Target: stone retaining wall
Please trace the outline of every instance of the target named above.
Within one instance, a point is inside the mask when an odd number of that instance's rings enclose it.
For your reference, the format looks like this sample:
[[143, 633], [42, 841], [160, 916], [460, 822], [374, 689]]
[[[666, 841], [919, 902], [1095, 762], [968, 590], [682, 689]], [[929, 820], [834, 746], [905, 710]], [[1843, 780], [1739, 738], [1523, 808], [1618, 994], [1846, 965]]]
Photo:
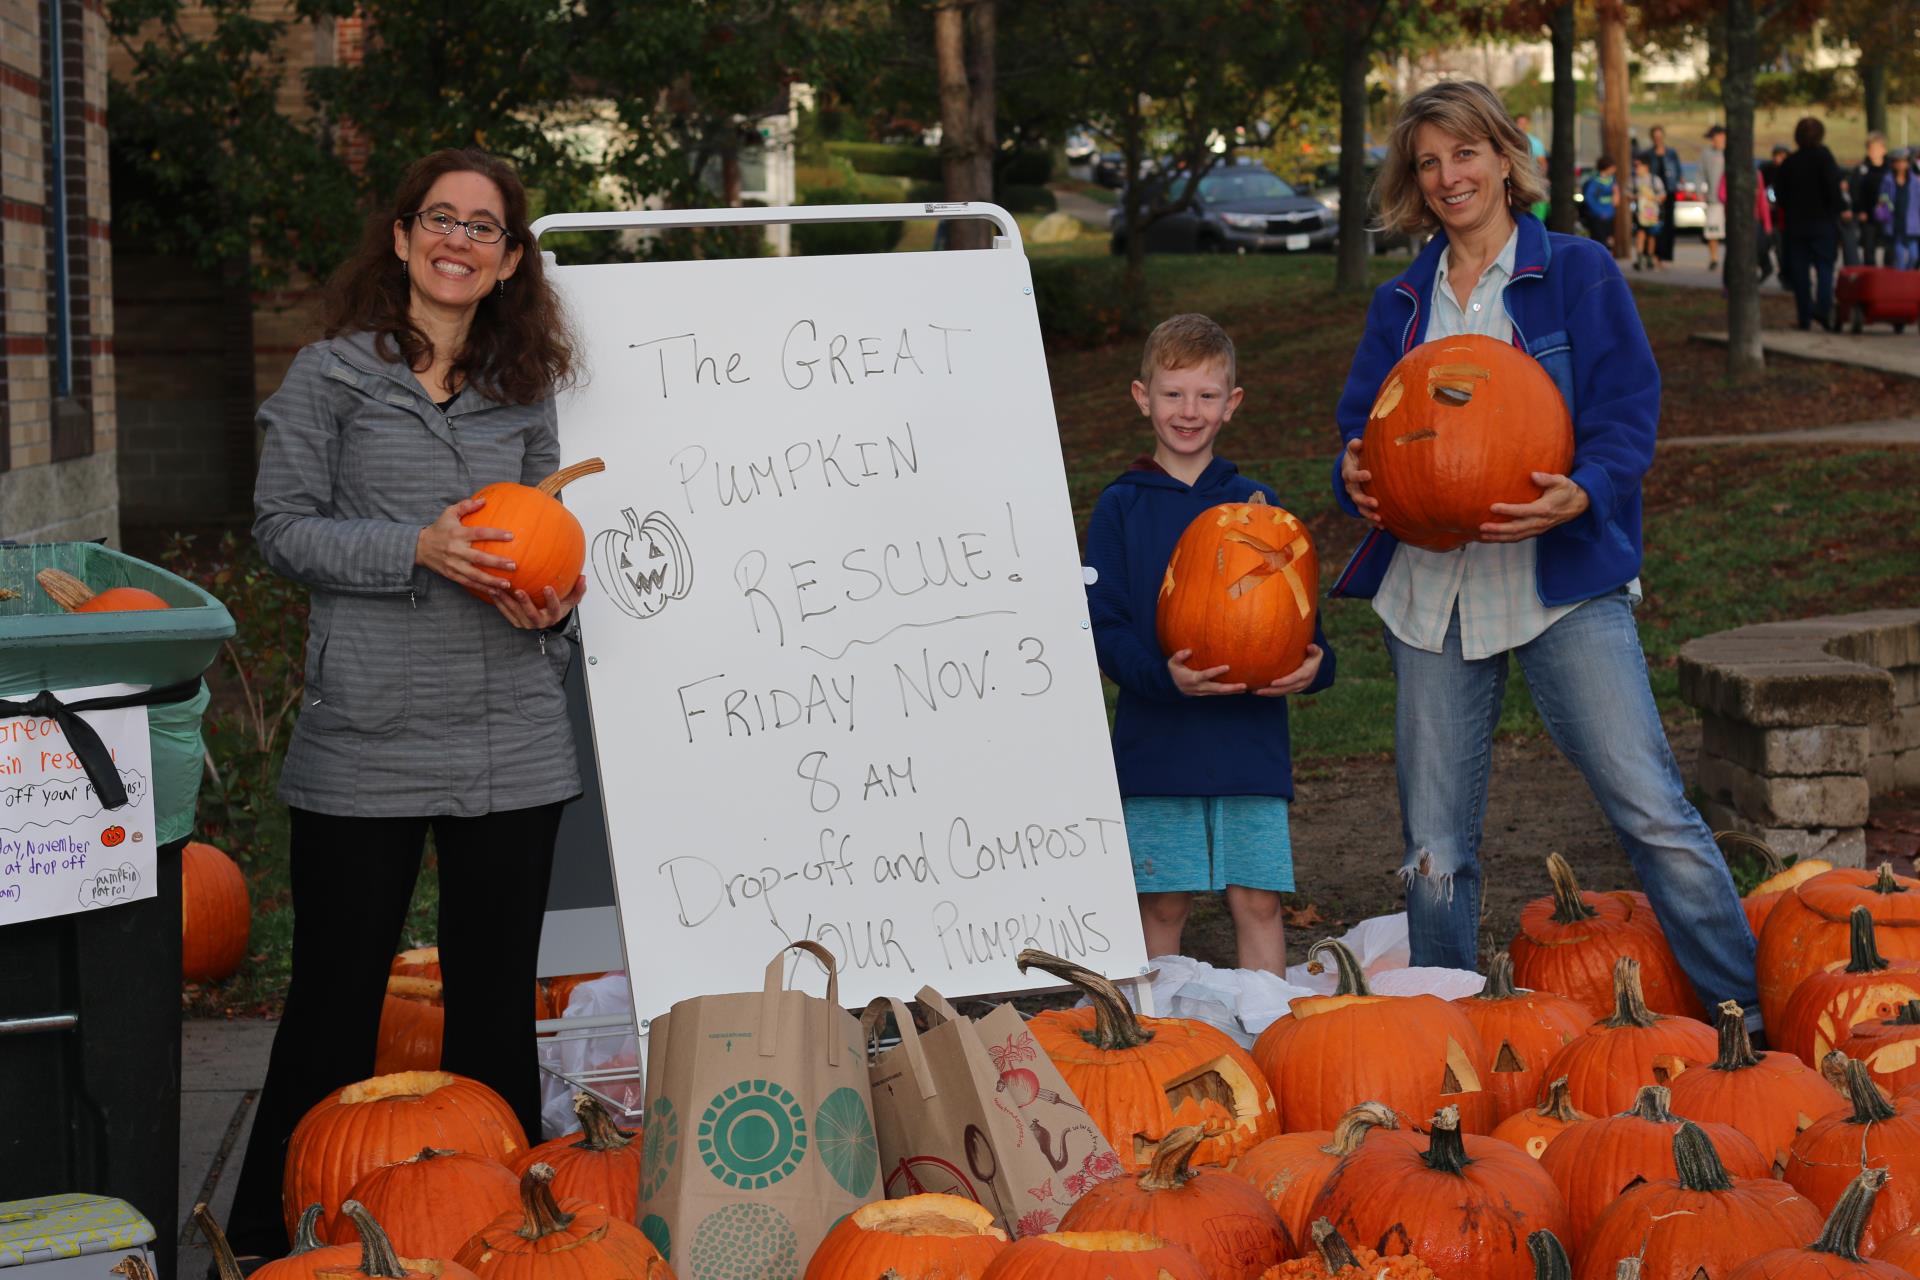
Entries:
[[1920, 609], [1879, 611], [1749, 626], [1692, 640], [1680, 651], [1680, 692], [1703, 716], [1703, 734], [1697, 776], [1707, 799], [1701, 813], [1716, 830], [1735, 829], [1762, 839], [1783, 855], [1817, 856], [1847, 867], [1864, 863], [1864, 829], [1871, 794], [1920, 786]]

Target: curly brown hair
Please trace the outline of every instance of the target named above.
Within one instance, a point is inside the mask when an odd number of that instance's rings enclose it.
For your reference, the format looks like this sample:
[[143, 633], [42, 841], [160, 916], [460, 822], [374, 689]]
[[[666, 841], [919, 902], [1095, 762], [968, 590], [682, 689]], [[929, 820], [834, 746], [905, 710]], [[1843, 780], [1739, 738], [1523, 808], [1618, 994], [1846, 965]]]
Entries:
[[448, 173], [471, 172], [491, 180], [502, 194], [504, 227], [523, 254], [509, 284], [479, 301], [463, 349], [454, 355], [449, 378], [458, 384], [473, 383], [491, 398], [506, 403], [530, 405], [570, 385], [576, 377], [575, 345], [562, 304], [544, 275], [544, 263], [528, 227], [526, 191], [509, 163], [478, 149], [443, 149], [418, 159], [402, 178], [391, 200], [370, 212], [358, 248], [329, 280], [323, 319], [326, 337], [349, 332], [372, 332], [379, 354], [418, 369], [433, 361], [432, 343], [409, 316], [411, 286], [405, 271], [396, 269], [394, 230], [402, 217], [418, 211], [434, 183]]

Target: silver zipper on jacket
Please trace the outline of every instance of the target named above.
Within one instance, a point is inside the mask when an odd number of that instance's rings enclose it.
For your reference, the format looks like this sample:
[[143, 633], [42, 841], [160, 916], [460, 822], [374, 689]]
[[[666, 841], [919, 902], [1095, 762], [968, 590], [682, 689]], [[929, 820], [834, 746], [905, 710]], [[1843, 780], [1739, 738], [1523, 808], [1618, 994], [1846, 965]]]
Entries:
[[538, 641], [540, 653], [544, 657], [546, 653], [547, 635], [543, 629], [539, 634]]
[[417, 610], [417, 598], [415, 589], [410, 589], [409, 593], [410, 609]]

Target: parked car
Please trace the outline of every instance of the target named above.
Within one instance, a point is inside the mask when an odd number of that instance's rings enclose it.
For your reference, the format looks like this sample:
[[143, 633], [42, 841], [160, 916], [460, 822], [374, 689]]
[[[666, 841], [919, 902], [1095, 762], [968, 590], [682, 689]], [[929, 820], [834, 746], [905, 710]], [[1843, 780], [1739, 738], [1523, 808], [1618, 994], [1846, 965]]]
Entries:
[[[1328, 248], [1337, 237], [1337, 220], [1321, 201], [1300, 193], [1261, 164], [1220, 165], [1201, 178], [1190, 206], [1148, 225], [1146, 249], [1150, 252], [1236, 252], [1267, 251], [1293, 252]], [[1126, 252], [1126, 199], [1109, 212], [1112, 251]], [[1166, 200], [1178, 200], [1186, 194], [1186, 177], [1175, 174], [1164, 191]]]
[[1118, 189], [1124, 186], [1125, 178], [1125, 155], [1120, 152], [1105, 152], [1097, 155], [1093, 161], [1093, 181], [1100, 186]]
[[1705, 206], [1706, 192], [1700, 164], [1683, 161], [1681, 165], [1682, 179], [1680, 190], [1675, 192], [1674, 221], [1676, 233], [1687, 232], [1698, 235], [1703, 233], [1706, 219]]
[[1084, 164], [1097, 160], [1098, 148], [1093, 135], [1083, 130], [1072, 130], [1065, 136], [1064, 153], [1068, 163], [1074, 165]]

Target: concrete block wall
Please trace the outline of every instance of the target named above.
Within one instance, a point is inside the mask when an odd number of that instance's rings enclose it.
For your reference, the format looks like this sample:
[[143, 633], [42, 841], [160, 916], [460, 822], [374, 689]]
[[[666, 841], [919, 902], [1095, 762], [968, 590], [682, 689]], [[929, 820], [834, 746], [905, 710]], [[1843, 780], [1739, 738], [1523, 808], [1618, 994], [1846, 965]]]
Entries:
[[1920, 786], [1920, 610], [1886, 610], [1745, 627], [1700, 638], [1683, 647], [1680, 657], [1680, 692], [1702, 714], [1703, 730], [1697, 777], [1707, 798], [1701, 813], [1716, 830], [1732, 828], [1762, 839], [1783, 855], [1820, 857], [1844, 867], [1863, 864], [1868, 805], [1873, 794]]

